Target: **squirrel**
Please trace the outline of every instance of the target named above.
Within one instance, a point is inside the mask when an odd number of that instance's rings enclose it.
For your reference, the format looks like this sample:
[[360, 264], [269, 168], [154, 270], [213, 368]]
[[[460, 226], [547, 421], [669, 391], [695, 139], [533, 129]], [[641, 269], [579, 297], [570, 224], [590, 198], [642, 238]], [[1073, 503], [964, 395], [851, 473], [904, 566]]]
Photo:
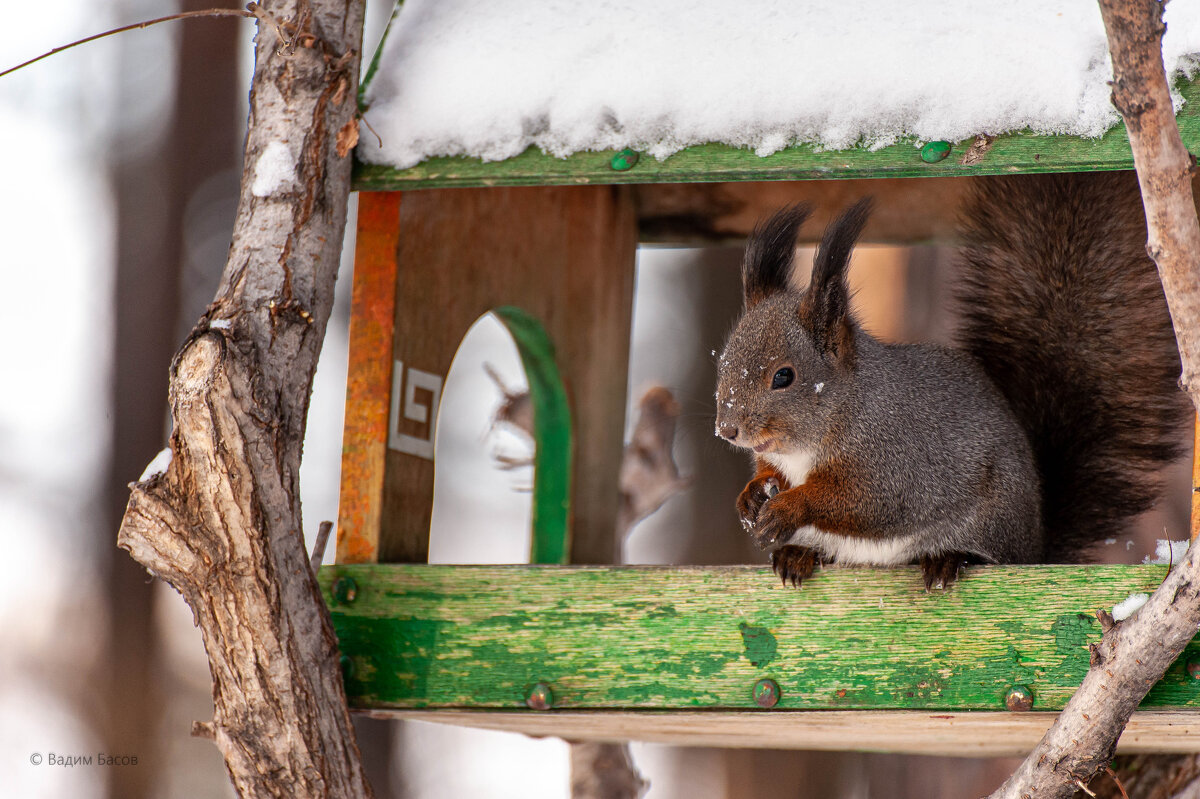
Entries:
[[1191, 415], [1178, 383], [1181, 364], [1157, 271], [1145, 251], [1145, 220], [1138, 188], [1130, 173], [1097, 173], [977, 178], [958, 224], [962, 246], [958, 300], [965, 316], [956, 347], [882, 343], [860, 327], [851, 309], [845, 270], [872, 203], [860, 200], [827, 227], [817, 249], [809, 285], [804, 291], [792, 287], [797, 233], [810, 211], [802, 205], [784, 208], [756, 227], [748, 242], [742, 267], [744, 311], [719, 357], [715, 435], [752, 452], [757, 470], [736, 501], [740, 521], [760, 547], [772, 549], [771, 566], [782, 582], [798, 586], [821, 564], [920, 565], [926, 590], [949, 587], [966, 563], [1078, 562], [1089, 546], [1116, 535], [1125, 520], [1153, 506], [1162, 487], [1155, 471], [1181, 454], [1180, 427]]

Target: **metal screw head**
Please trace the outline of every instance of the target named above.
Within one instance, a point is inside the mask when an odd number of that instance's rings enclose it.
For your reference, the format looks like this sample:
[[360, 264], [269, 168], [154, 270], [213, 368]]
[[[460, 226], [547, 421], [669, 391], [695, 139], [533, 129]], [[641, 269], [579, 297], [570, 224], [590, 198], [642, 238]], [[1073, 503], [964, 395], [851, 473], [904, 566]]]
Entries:
[[1194, 678], [1200, 680], [1200, 659], [1193, 658], [1188, 661], [1186, 668], [1189, 675]]
[[927, 163], [937, 163], [949, 156], [952, 148], [951, 144], [946, 141], [932, 141], [925, 144], [920, 151], [920, 156], [923, 161]]
[[758, 706], [765, 708], [772, 708], [778, 703], [780, 696], [780, 690], [778, 684], [773, 680], [768, 678], [764, 678], [755, 683], [752, 690], [752, 695], [755, 702]]
[[639, 157], [639, 153], [632, 149], [627, 148], [614, 155], [610, 161], [610, 168], [616, 171], [625, 171], [630, 169], [637, 164]]
[[1033, 697], [1032, 693], [1028, 687], [1021, 685], [1010, 687], [1005, 699], [1005, 705], [1011, 711], [1022, 712], [1031, 710], [1033, 702]]
[[532, 687], [526, 697], [526, 705], [530, 708], [536, 710], [549, 710], [553, 705], [553, 693], [549, 685], [539, 682]]
[[344, 604], [352, 604], [355, 600], [357, 596], [357, 583], [352, 577], [339, 577], [334, 583], [332, 589], [333, 595], [337, 602]]

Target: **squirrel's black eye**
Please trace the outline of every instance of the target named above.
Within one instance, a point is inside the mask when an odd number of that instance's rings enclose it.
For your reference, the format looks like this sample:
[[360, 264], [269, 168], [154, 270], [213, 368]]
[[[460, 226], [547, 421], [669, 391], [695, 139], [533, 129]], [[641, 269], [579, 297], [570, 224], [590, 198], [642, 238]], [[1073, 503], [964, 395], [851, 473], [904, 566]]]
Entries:
[[782, 367], [773, 375], [771, 389], [780, 389], [785, 388], [792, 384], [795, 378], [795, 373], [793, 369], [789, 367]]

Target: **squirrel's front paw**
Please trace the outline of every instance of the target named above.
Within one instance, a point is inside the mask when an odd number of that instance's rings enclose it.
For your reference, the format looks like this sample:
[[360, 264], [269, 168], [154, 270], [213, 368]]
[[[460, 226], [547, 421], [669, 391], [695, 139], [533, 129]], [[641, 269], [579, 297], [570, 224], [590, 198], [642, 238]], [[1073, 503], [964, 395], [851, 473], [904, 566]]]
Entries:
[[760, 513], [764, 504], [780, 490], [779, 481], [773, 477], [763, 477], [750, 481], [739, 496], [736, 505], [740, 521], [744, 529], [757, 537], [757, 528]]
[[785, 545], [771, 553], [771, 567], [785, 585], [790, 582], [792, 586], [799, 587], [802, 581], [810, 577], [820, 561], [816, 551], [795, 545]]
[[786, 543], [802, 525], [796, 519], [791, 505], [785, 501], [786, 495], [779, 499], [767, 502], [759, 511], [757, 520], [750, 532], [756, 544], [762, 549]]

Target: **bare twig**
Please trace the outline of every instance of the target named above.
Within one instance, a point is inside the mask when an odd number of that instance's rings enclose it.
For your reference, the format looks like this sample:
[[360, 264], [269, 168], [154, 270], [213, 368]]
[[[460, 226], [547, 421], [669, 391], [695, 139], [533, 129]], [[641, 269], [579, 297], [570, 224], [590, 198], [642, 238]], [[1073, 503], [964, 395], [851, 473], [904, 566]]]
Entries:
[[534, 437], [533, 407], [529, 392], [525, 390], [516, 390], [509, 388], [492, 364], [484, 363], [483, 368], [502, 394], [502, 402], [494, 414], [492, 426], [504, 423], [511, 425], [526, 435], [531, 441]]
[[[1162, 4], [1154, 0], [1100, 0], [1114, 68], [1113, 102], [1125, 120], [1145, 206], [1148, 229], [1148, 252], [1157, 264], [1177, 336], [1183, 368], [1182, 385], [1200, 408], [1200, 229], [1191, 192], [1192, 160], [1184, 147], [1176, 125], [1161, 56]], [[1058, 719], [1015, 773], [993, 795], [993, 799], [1020, 799], [1027, 796], [1067, 798], [1109, 764], [1121, 733], [1134, 709], [1193, 637], [1200, 623], [1200, 548], [1192, 547], [1178, 568], [1173, 570], [1146, 604], [1131, 618], [1112, 626], [1091, 649], [1092, 668]]]
[[[250, 10], [214, 8], [203, 10], [197, 10], [179, 13], [120, 27], [87, 37], [53, 49], [43, 54], [0, 72], [0, 78], [63, 51], [103, 38], [128, 31], [143, 29], [160, 23], [183, 19], [209, 17], [215, 18], [226, 17], [255, 18], [263, 12], [256, 13]], [[255, 3], [249, 4], [257, 9]]]
[[312, 547], [310, 558], [310, 564], [314, 573], [316, 573], [324, 560], [324, 556], [329, 538], [333, 527], [333, 522], [327, 520], [320, 523], [317, 536]]
[[1105, 770], [1119, 791], [1123, 799], [1130, 799], [1121, 781], [1115, 771], [1110, 767], [1106, 767]]

